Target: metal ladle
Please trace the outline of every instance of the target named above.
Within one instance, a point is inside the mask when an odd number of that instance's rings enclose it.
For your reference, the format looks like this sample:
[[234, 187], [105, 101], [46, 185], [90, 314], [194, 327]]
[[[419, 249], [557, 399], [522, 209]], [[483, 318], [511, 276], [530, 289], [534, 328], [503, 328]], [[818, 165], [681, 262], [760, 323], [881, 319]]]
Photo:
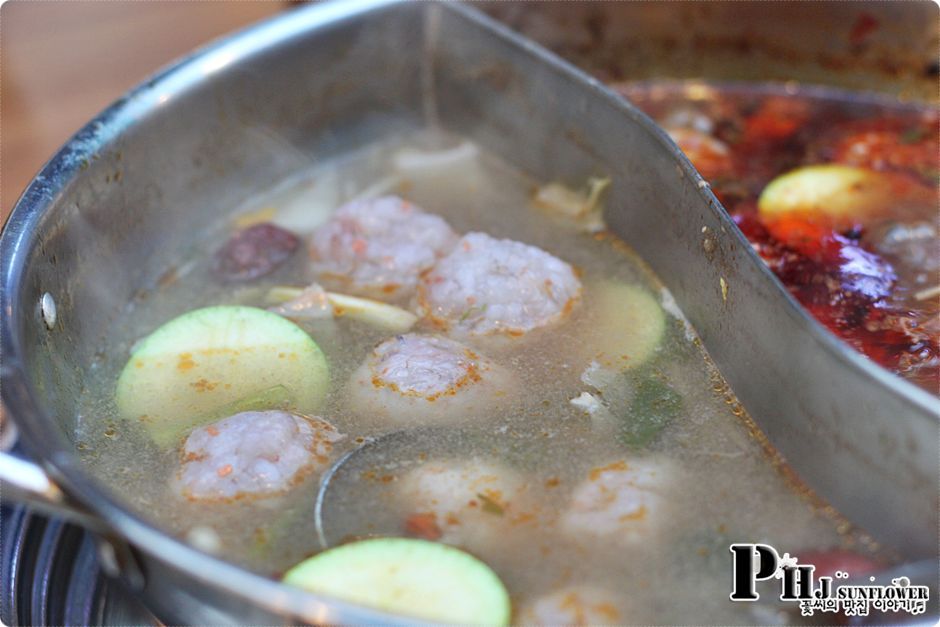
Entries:
[[407, 513], [390, 486], [399, 479], [400, 474], [430, 461], [480, 455], [504, 460], [518, 452], [519, 441], [500, 433], [479, 428], [442, 427], [404, 429], [378, 436], [341, 456], [321, 478], [314, 509], [315, 527], [319, 543], [324, 550], [334, 546], [347, 538], [374, 535], [401, 535], [401, 521]]

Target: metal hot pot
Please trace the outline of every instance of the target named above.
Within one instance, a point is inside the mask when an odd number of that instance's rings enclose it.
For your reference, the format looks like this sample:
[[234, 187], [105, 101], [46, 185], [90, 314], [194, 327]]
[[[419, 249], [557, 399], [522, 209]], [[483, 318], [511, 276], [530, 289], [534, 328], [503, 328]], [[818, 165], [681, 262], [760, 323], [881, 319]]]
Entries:
[[[435, 124], [467, 136], [539, 178], [576, 180], [601, 171], [613, 176], [606, 221], [653, 266], [699, 332], [709, 352], [746, 407], [795, 470], [818, 493], [885, 544], [916, 558], [937, 555], [937, 399], [865, 361], [811, 320], [764, 267], [690, 164], [658, 126], [601, 84], [470, 7], [451, 3], [368, 1], [327, 3], [298, 9], [201, 50], [128, 93], [80, 131], [45, 166], [19, 200], [2, 234], [2, 400], [32, 460], [3, 455], [0, 462], [5, 494], [69, 516], [97, 532], [102, 565], [125, 580], [164, 621], [203, 623], [391, 623], [408, 621], [292, 589], [195, 550], [123, 506], [81, 466], [73, 444], [74, 402], [113, 322], [134, 297], [156, 285], [160, 270], [250, 190], [270, 185], [312, 159], [324, 159], [391, 132]], [[713, 243], [702, 246], [703, 226]]]

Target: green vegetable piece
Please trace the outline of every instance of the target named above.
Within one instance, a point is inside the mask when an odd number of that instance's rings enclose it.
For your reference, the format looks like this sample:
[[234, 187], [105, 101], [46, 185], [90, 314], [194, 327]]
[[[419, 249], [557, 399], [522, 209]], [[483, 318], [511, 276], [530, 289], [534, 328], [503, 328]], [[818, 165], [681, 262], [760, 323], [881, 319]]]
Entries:
[[507, 590], [493, 570], [476, 558], [452, 546], [416, 539], [394, 538], [374, 538], [350, 543], [328, 550], [302, 562], [285, 573], [284, 582], [313, 592], [397, 614], [452, 624], [504, 625], [509, 623], [511, 605]]
[[604, 281], [587, 288], [589, 296], [595, 302], [589, 303], [595, 315], [586, 328], [582, 349], [588, 359], [597, 361], [602, 367], [616, 371], [622, 371], [640, 366], [652, 356], [662, 340], [666, 326], [665, 314], [657, 300], [646, 290], [640, 286], [608, 281]]
[[459, 319], [459, 322], [463, 322], [472, 315], [476, 314], [481, 315], [485, 314], [489, 303], [485, 303], [481, 306], [472, 306], [465, 310]]
[[903, 144], [915, 144], [925, 139], [929, 135], [926, 129], [918, 127], [912, 127], [905, 130], [899, 137], [900, 142]]
[[115, 401], [120, 414], [126, 420], [140, 420], [159, 447], [171, 447], [191, 428], [240, 411], [286, 406], [299, 413], [313, 413], [323, 401], [329, 385], [329, 368], [325, 357], [313, 339], [297, 325], [277, 315], [258, 308], [235, 306], [218, 306], [191, 311], [164, 324], [141, 342], [126, 364], [118, 380]]
[[634, 449], [646, 447], [680, 412], [682, 407], [682, 398], [664, 381], [653, 373], [636, 381], [634, 394], [627, 420], [625, 421], [620, 434], [621, 441], [627, 446]]
[[477, 497], [481, 500], [482, 504], [481, 509], [485, 512], [496, 515], [501, 516], [504, 514], [504, 509], [497, 501], [482, 493], [477, 493]]

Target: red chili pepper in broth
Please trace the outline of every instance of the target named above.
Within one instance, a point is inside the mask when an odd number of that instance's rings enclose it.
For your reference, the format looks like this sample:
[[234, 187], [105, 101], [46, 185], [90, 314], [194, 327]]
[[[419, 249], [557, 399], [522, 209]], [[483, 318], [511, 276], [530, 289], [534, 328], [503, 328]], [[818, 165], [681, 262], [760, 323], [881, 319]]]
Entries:
[[407, 517], [404, 526], [406, 533], [416, 537], [432, 541], [437, 540], [442, 536], [442, 532], [437, 523], [436, 514], [429, 513], [416, 513]]
[[729, 148], [724, 143], [710, 135], [692, 129], [678, 128], [670, 128], [667, 132], [689, 159], [704, 178], [710, 180], [720, 176], [725, 176], [731, 173], [733, 166], [733, 162]]
[[807, 551], [798, 553], [799, 562], [803, 564], [812, 564], [816, 566], [815, 577], [824, 576], [832, 577], [838, 571], [846, 572], [850, 577], [864, 576], [876, 572], [882, 568], [881, 564], [873, 558], [843, 549], [827, 549], [829, 550]]
[[869, 168], [878, 171], [894, 171], [907, 172], [923, 179], [930, 184], [936, 184], [937, 164], [937, 130], [917, 126], [901, 130], [867, 130], [845, 136], [835, 143], [832, 149], [833, 158], [835, 162]]
[[799, 302], [821, 323], [845, 341], [881, 365], [890, 368], [897, 368], [900, 354], [911, 349], [911, 339], [895, 324], [900, 314], [887, 306], [887, 299], [896, 277], [893, 268], [877, 255], [863, 249], [855, 239], [828, 232], [816, 238], [807, 236], [800, 247], [790, 247], [779, 241], [754, 213], [746, 211], [734, 214], [734, 220], [762, 258]]
[[[835, 573], [840, 571], [848, 574], [849, 577], [859, 577], [878, 572], [881, 568], [881, 564], [872, 558], [851, 551], [840, 549], [831, 549], [818, 551], [800, 551], [796, 554], [800, 565], [815, 565], [814, 578], [827, 577], [833, 578], [835, 585], [841, 585], [845, 580], [835, 578]], [[857, 622], [858, 617], [848, 617], [842, 612], [834, 614], [827, 614], [827, 622], [838, 625], [864, 624]], [[887, 581], [877, 581], [874, 585], [884, 585]]]
[[789, 215], [765, 224], [768, 231], [776, 240], [812, 258], [816, 257], [822, 252], [825, 238], [832, 234], [832, 230], [803, 216], [798, 216]]
[[789, 138], [809, 119], [810, 113], [808, 104], [804, 101], [786, 97], [770, 96], [762, 100], [756, 111], [744, 120], [744, 142], [749, 143], [759, 143], [780, 141]]
[[858, 16], [849, 33], [848, 38], [851, 45], [856, 46], [861, 45], [873, 33], [878, 29], [879, 25], [878, 20], [868, 13], [864, 12]]
[[[937, 150], [940, 119], [936, 112], [856, 118], [836, 115], [829, 109], [815, 107], [810, 100], [770, 98], [737, 104], [735, 124], [720, 125], [716, 134], [729, 144], [735, 169], [712, 182], [713, 189], [761, 258], [807, 311], [830, 331], [876, 363], [935, 393], [940, 369], [940, 339], [927, 325], [936, 323], [919, 309], [908, 310], [902, 297], [906, 288], [897, 286], [903, 271], [861, 244], [869, 238], [864, 227], [880, 224], [878, 220], [907, 217], [926, 220], [935, 213], [940, 167]], [[890, 176], [878, 178], [885, 204], [883, 215], [873, 206], [855, 215], [817, 210], [762, 217], [757, 210], [757, 198], [768, 182], [782, 173], [804, 164], [834, 163], [870, 169]]]

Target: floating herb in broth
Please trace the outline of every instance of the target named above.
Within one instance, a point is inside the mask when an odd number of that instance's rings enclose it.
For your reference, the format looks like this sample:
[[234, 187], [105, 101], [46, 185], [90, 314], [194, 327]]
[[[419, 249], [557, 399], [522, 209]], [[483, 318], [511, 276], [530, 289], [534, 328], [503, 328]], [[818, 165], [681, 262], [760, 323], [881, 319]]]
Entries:
[[[414, 446], [386, 453], [336, 480], [329, 497], [340, 504], [328, 514], [341, 539], [384, 535], [437, 535], [478, 557], [500, 576], [514, 601], [517, 620], [579, 585], [577, 598], [612, 611], [608, 622], [755, 623], [750, 607], [727, 603], [726, 575], [714, 572], [713, 558], [687, 554], [688, 538], [699, 538], [707, 546], [758, 539], [792, 550], [838, 547], [860, 550], [860, 540], [780, 472], [732, 401], [686, 325], [662, 307], [663, 289], [646, 267], [620, 240], [549, 219], [532, 197], [537, 183], [466, 141], [424, 134], [387, 142], [297, 176], [297, 181], [329, 181], [330, 199], [340, 206], [381, 181], [379, 196], [396, 192], [411, 206], [441, 217], [455, 233], [453, 241], [529, 256], [533, 250], [499, 243], [507, 238], [537, 248], [573, 268], [578, 288], [545, 284], [547, 310], [532, 329], [519, 334], [478, 333], [467, 323], [498, 315], [503, 302], [470, 302], [475, 312], [464, 319], [454, 313], [444, 329], [421, 317], [403, 334], [377, 324], [372, 314], [384, 311], [358, 299], [367, 316], [334, 315], [292, 318], [322, 350], [329, 364], [327, 393], [311, 416], [291, 420], [248, 406], [285, 432], [330, 434], [329, 452], [307, 463], [298, 448], [297, 475], [286, 476], [269, 497], [204, 503], [181, 497], [173, 488], [183, 460], [177, 443], [154, 442], [147, 424], [119, 418], [113, 399], [119, 369], [129, 357], [129, 347], [169, 320], [202, 306], [271, 307], [268, 294], [298, 296], [282, 286], [301, 288], [319, 280], [306, 256], [307, 238], [284, 266], [241, 287], [212, 280], [211, 257], [224, 241], [203, 241], [192, 258], [179, 260], [194, 269], [131, 308], [110, 339], [111, 360], [93, 372], [77, 433], [87, 467], [132, 507], [168, 531], [254, 571], [277, 577], [317, 551], [314, 515], [315, 488], [324, 467], [355, 447], [400, 432]], [[422, 351], [453, 357], [447, 367], [427, 368], [435, 377], [452, 368], [455, 387], [404, 388], [392, 371], [378, 370], [378, 382], [429, 405], [471, 393], [437, 422], [434, 412], [422, 412], [417, 425], [379, 419], [349, 400], [357, 369], [371, 360], [392, 359], [409, 342]], [[244, 205], [241, 216], [261, 215], [303, 236], [331, 220], [319, 205], [309, 230], [302, 229], [303, 214], [285, 190], [309, 188], [287, 182]], [[632, 482], [642, 486], [605, 519], [583, 531], [579, 502], [590, 504], [596, 480], [629, 491]], [[224, 424], [213, 415], [185, 436], [214, 447], [212, 429], [225, 441], [246, 419]], [[445, 510], [429, 511], [427, 496], [438, 490], [455, 497]], [[497, 391], [472, 398], [478, 382], [499, 371]], [[571, 400], [588, 397], [608, 412], [607, 423]], [[413, 299], [396, 297], [394, 307], [422, 316]], [[240, 466], [219, 465], [215, 481], [228, 481]], [[236, 216], [219, 230], [230, 233], [252, 223]], [[447, 342], [414, 342], [409, 335], [446, 337]], [[428, 148], [429, 143], [450, 146], [437, 160]], [[279, 205], [290, 207], [289, 219], [278, 222]], [[471, 231], [488, 237], [459, 239]], [[610, 348], [616, 358], [597, 360]], [[715, 581], [695, 580], [698, 571]], [[571, 281], [563, 272], [551, 281]]]

